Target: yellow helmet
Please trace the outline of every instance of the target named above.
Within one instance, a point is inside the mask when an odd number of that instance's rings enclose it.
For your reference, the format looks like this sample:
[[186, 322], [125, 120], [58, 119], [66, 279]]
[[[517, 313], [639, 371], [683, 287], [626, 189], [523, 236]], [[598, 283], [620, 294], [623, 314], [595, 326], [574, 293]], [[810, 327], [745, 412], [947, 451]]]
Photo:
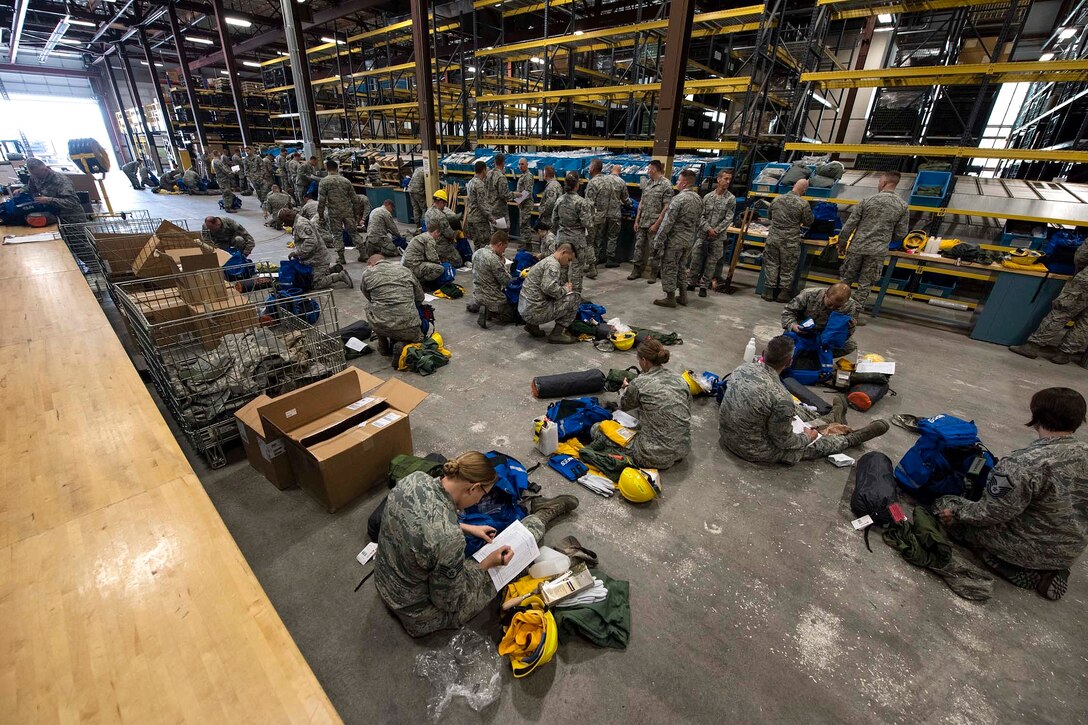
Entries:
[[903, 241], [903, 250], [918, 250], [923, 248], [927, 245], [928, 237], [925, 230], [911, 230], [906, 236]]
[[885, 358], [878, 354], [871, 353], [861, 356], [860, 361], [875, 363], [886, 362]]
[[837, 370], [848, 372], [852, 372], [854, 369], [854, 363], [849, 360], [845, 357], [835, 360], [835, 366]]
[[626, 351], [631, 349], [637, 334], [631, 331], [626, 332], [614, 332], [610, 335], [610, 339], [616, 350]]
[[440, 333], [436, 330], [431, 333], [430, 337], [436, 342], [439, 348], [444, 347], [444, 341]]
[[522, 601], [513, 617], [499, 646], [499, 653], [508, 655], [515, 678], [522, 678], [532, 673], [538, 666], [548, 663], [553, 659], [558, 647], [558, 628], [552, 612], [546, 609], [542, 597], [533, 594]]
[[648, 476], [640, 469], [628, 467], [622, 471], [617, 487], [622, 496], [633, 503], [643, 503], [653, 500], [659, 493], [659, 489], [652, 484]]
[[692, 395], [695, 396], [702, 395], [706, 392], [700, 384], [698, 376], [691, 370], [685, 370], [682, 374], [683, 379], [687, 384]]
[[448, 202], [448, 195], [444, 189], [440, 189], [433, 194], [433, 198]]

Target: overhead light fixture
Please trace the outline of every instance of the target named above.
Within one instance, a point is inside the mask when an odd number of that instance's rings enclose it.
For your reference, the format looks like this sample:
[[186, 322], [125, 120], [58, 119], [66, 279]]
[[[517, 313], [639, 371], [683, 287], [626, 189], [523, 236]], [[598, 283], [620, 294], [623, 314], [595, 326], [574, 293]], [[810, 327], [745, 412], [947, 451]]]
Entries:
[[197, 37], [188, 37], [187, 35], [186, 40], [191, 42], [204, 45], [214, 45], [214, 41], [209, 39]]
[[242, 65], [255, 68], [261, 68], [261, 64], [257, 62], [249, 61], [243, 61]]
[[1077, 34], [1077, 28], [1072, 27], [1068, 27], [1060, 31], [1058, 38], [1061, 40], [1067, 39]]
[[836, 107], [833, 103], [819, 93], [813, 92], [812, 96], [813, 99], [830, 109], [835, 109]]
[[229, 76], [231, 74], [226, 70], [221, 70], [220, 73], [221, 75], [225, 75]]
[[1051, 52], [1041, 54], [1039, 60], [1043, 62], [1049, 61], [1054, 59], [1055, 54]]
[[95, 28], [99, 27], [97, 23], [85, 20], [69, 18], [68, 22], [72, 25], [86, 27]]
[[344, 45], [346, 41], [338, 40], [333, 38], [327, 37], [322, 37], [321, 40], [325, 43]]
[[252, 26], [251, 22], [247, 20], [228, 16], [225, 18], [225, 22], [228, 24], [244, 28], [248, 28]]
[[49, 53], [50, 56], [63, 57], [81, 57], [81, 54], [69, 51], [58, 51], [54, 50]]
[[[160, 62], [155, 62], [155, 66], [158, 67], [163, 67], [163, 64]], [[141, 65], [146, 66], [149, 64], [145, 61], [140, 61]]]
[[573, 33], [573, 35], [578, 36], [580, 36], [584, 34], [584, 31], [579, 30], [575, 30]]
[[467, 68], [468, 72], [473, 72], [473, 73], [477, 71], [477, 68], [473, 66], [468, 66]]
[[873, 32], [892, 32], [895, 28], [891, 25], [886, 26], [876, 27]]
[[531, 62], [537, 64], [542, 65], [544, 64], [544, 60], [542, 58], [533, 56], [530, 59]]
[[38, 58], [38, 63], [44, 63], [55, 49], [57, 45], [69, 28], [69, 16], [66, 15], [61, 17], [42, 50]]
[[877, 18], [880, 23], [885, 24], [891, 24], [893, 21], [893, 16], [890, 14], [878, 14]]

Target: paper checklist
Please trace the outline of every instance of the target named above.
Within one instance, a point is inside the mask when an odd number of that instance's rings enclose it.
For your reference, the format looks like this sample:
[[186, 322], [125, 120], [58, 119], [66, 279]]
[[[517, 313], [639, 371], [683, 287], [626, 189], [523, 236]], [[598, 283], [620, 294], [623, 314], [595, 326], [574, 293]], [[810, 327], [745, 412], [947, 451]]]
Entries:
[[539, 556], [539, 549], [535, 538], [520, 521], [516, 521], [496, 536], [492, 542], [480, 548], [472, 557], [478, 562], [482, 562], [490, 553], [503, 546], [509, 546], [514, 554], [507, 565], [493, 567], [487, 571], [497, 591], [501, 590], [518, 576]]

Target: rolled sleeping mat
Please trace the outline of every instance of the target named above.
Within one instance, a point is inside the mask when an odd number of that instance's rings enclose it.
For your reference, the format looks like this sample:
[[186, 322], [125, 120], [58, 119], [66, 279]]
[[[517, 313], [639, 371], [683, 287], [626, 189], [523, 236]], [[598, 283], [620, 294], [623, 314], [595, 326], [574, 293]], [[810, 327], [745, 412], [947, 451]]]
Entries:
[[826, 415], [832, 411], [832, 405], [819, 396], [810, 388], [792, 377], [787, 377], [782, 379], [783, 384], [790, 393], [804, 404], [814, 408], [819, 415]]
[[596, 393], [603, 391], [606, 377], [604, 372], [599, 369], [589, 369], [583, 371], [536, 377], [531, 381], [531, 389], [534, 396], [538, 398], [552, 398], [575, 397], [581, 395]]
[[886, 377], [883, 382], [864, 382], [852, 384], [847, 397], [850, 406], [856, 410], [866, 412], [889, 392], [889, 384]]

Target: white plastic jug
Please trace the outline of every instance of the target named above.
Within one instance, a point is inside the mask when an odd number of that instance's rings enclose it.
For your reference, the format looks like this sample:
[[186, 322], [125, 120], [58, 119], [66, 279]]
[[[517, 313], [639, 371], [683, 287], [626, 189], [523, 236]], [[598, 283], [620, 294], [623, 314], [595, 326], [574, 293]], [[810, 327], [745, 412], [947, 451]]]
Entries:
[[538, 556], [528, 570], [532, 578], [542, 578], [556, 576], [569, 570], [571, 565], [570, 558], [564, 554], [547, 546], [540, 546]]
[[549, 456], [556, 452], [559, 444], [558, 433], [558, 425], [554, 422], [546, 418], [539, 419], [542, 423], [538, 436], [536, 447], [537, 451], [543, 455]]
[[756, 341], [755, 337], [751, 337], [744, 351], [743, 362], [754, 362], [756, 355]]

